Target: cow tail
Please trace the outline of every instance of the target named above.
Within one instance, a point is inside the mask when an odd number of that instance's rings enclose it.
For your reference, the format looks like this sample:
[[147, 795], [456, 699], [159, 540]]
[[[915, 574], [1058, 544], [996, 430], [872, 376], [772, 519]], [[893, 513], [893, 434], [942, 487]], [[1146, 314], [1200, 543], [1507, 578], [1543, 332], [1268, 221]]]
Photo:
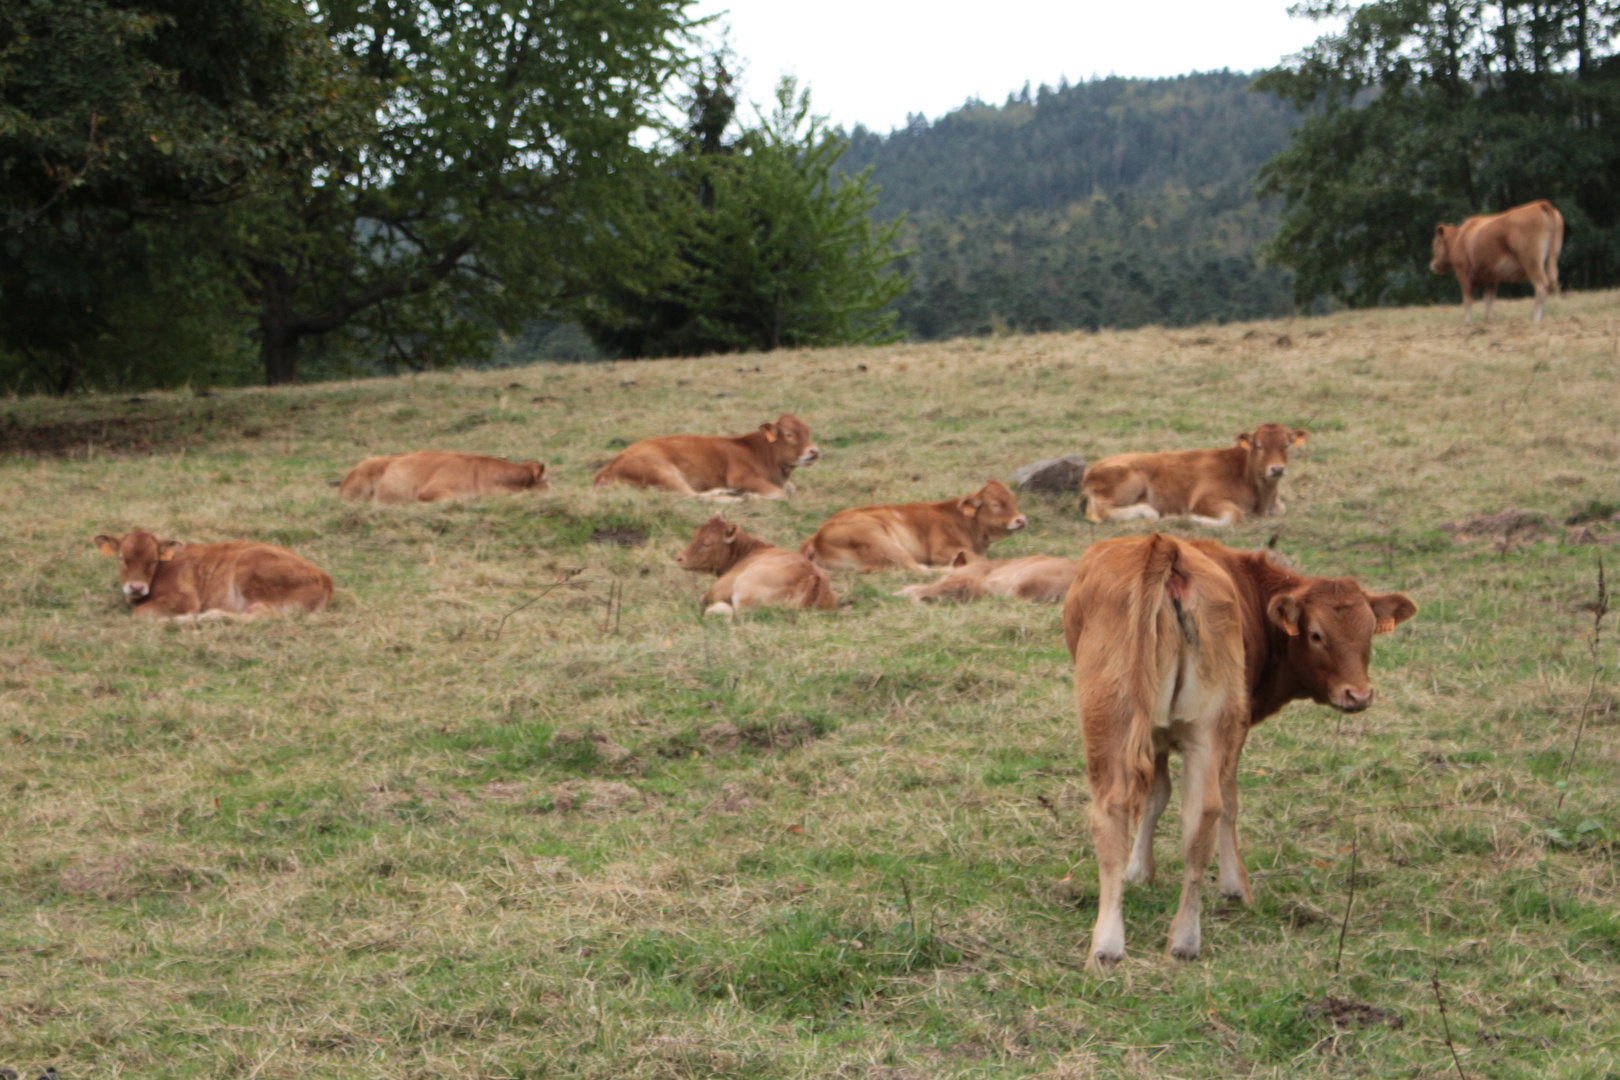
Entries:
[[1176, 575], [1180, 549], [1172, 538], [1156, 533], [1150, 536], [1139, 588], [1134, 595], [1128, 646], [1131, 653], [1127, 658], [1132, 681], [1129, 687], [1131, 714], [1125, 750], [1127, 804], [1133, 817], [1138, 813], [1154, 778], [1153, 725], [1159, 693], [1162, 610], [1171, 578]]

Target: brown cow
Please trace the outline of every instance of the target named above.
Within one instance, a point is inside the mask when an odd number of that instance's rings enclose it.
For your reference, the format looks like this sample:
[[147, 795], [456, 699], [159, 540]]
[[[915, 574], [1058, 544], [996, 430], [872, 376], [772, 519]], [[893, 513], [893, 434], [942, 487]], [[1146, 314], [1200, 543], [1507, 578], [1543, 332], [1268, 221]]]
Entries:
[[366, 459], [349, 472], [339, 486], [339, 495], [353, 500], [373, 499], [380, 505], [476, 498], [481, 495], [550, 490], [545, 465], [536, 461], [512, 462], [504, 459], [449, 451], [419, 451]]
[[837, 601], [825, 572], [801, 554], [770, 545], [716, 515], [698, 529], [689, 546], [677, 558], [678, 565], [689, 571], [714, 573], [720, 579], [708, 590], [701, 601], [705, 614], [729, 615], [760, 606], [835, 609]]
[[1027, 519], [1019, 512], [1015, 495], [1000, 481], [992, 480], [972, 495], [935, 502], [848, 508], [833, 515], [800, 547], [803, 554], [827, 568], [866, 571], [895, 567], [919, 571], [931, 567], [951, 567], [960, 555], [970, 562], [982, 558], [991, 543], [1027, 526]]
[[967, 601], [989, 596], [1005, 596], [1036, 603], [1058, 603], [1064, 598], [1078, 571], [1079, 561], [1038, 554], [1015, 559], [970, 561], [963, 555], [958, 555], [956, 567], [936, 582], [909, 586], [899, 591], [896, 595], [907, 596], [919, 603], [942, 598]]
[[1548, 293], [1559, 293], [1558, 262], [1563, 241], [1564, 221], [1558, 210], [1547, 200], [1537, 200], [1500, 213], [1467, 218], [1461, 225], [1436, 225], [1430, 269], [1436, 273], [1455, 271], [1465, 302], [1465, 323], [1471, 322], [1474, 285], [1482, 285], [1488, 323], [1499, 283], [1529, 280], [1535, 288], [1534, 322], [1542, 319]]
[[1086, 515], [1091, 522], [1157, 519], [1165, 515], [1189, 515], [1196, 523], [1214, 526], [1232, 525], [1246, 517], [1280, 514], [1285, 509], [1277, 489], [1286, 469], [1290, 449], [1302, 446], [1309, 436], [1307, 431], [1269, 422], [1237, 436], [1235, 447], [1160, 453], [1125, 453], [1104, 458], [1085, 472], [1080, 487], [1087, 500]]
[[316, 566], [287, 549], [263, 543], [241, 541], [207, 544], [189, 544], [172, 540], [160, 541], [150, 532], [136, 530], [119, 537], [99, 535], [94, 542], [101, 554], [117, 557], [123, 594], [132, 602], [136, 616], [190, 620], [208, 616], [241, 616], [246, 618], [301, 609], [313, 612], [325, 610], [333, 594], [333, 580]]
[[[1100, 909], [1087, 964], [1094, 967], [1118, 961], [1125, 951], [1121, 901], [1124, 882], [1149, 882], [1153, 876], [1152, 831], [1170, 796], [1168, 756], [1171, 749], [1183, 754], [1184, 893], [1170, 933], [1170, 954], [1190, 959], [1200, 952], [1200, 882], [1218, 838], [1221, 892], [1251, 903], [1252, 892], [1238, 846], [1236, 767], [1248, 730], [1294, 700], [1308, 698], [1350, 713], [1369, 707], [1374, 697], [1368, 674], [1371, 638], [1414, 616], [1417, 606], [1403, 594], [1368, 595], [1353, 579], [1307, 578], [1277, 564], [1267, 552], [1238, 552], [1207, 540], [1180, 540], [1158, 534], [1094, 544], [1087, 552], [1064, 609], [1066, 639], [1076, 664], [1076, 684], [1093, 796], [1093, 833], [1100, 864]], [[1143, 809], [1135, 845], [1127, 861], [1128, 818]]]
[[621, 483], [713, 498], [733, 500], [755, 496], [778, 499], [794, 492], [789, 477], [796, 468], [813, 464], [821, 455], [808, 426], [796, 416], [784, 412], [775, 423], [764, 423], [755, 431], [736, 437], [681, 435], [645, 439], [628, 446], [594, 476], [594, 485]]

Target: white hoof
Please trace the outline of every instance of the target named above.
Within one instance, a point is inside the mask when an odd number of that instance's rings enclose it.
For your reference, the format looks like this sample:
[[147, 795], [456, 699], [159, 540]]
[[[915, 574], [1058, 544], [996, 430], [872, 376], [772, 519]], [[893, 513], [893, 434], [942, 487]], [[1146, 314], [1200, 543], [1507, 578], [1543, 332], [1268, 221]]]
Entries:
[[719, 616], [729, 618], [734, 616], [734, 610], [731, 604], [724, 602], [718, 602], [709, 606], [704, 612], [704, 616]]

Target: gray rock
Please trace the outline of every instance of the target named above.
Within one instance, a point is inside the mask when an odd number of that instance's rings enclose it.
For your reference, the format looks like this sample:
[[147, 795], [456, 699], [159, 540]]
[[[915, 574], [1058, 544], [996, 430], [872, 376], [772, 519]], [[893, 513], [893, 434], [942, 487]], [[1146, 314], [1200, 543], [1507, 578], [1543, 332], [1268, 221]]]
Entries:
[[1014, 484], [1022, 491], [1059, 495], [1078, 493], [1080, 483], [1086, 468], [1086, 461], [1079, 454], [1070, 454], [1036, 462], [1017, 469], [1013, 474]]

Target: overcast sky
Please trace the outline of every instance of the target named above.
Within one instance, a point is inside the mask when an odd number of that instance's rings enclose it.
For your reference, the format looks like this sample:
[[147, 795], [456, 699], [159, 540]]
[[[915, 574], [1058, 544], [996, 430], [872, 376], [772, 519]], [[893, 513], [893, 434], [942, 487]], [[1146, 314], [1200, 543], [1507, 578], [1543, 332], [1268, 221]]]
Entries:
[[908, 113], [921, 112], [932, 120], [974, 96], [998, 104], [1028, 81], [1034, 86], [1111, 75], [1152, 77], [1226, 68], [1244, 72], [1270, 66], [1309, 43], [1329, 27], [1287, 16], [1288, 0], [972, 0], [698, 0], [698, 15], [720, 15], [719, 24], [729, 26], [732, 48], [746, 63], [743, 99], [765, 104], [779, 75], [789, 72], [810, 85], [814, 110], [851, 129], [858, 122], [882, 133], [905, 123]]

